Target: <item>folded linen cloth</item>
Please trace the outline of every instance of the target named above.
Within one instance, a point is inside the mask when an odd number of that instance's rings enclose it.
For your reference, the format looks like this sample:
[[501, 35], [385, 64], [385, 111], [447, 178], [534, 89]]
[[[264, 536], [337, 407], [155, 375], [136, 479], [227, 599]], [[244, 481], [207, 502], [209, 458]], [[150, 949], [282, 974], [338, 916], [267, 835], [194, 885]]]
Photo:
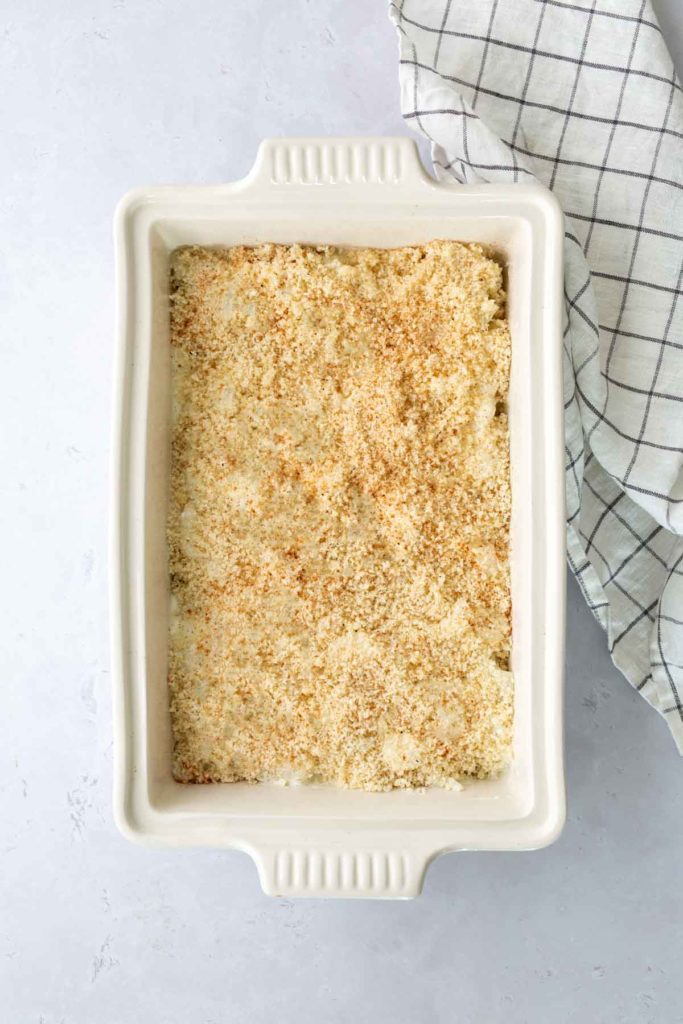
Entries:
[[406, 122], [430, 139], [437, 178], [453, 182], [541, 181], [556, 193], [566, 214], [564, 363], [568, 561], [594, 614], [606, 632], [612, 660], [638, 691], [665, 717], [683, 753], [683, 272], [683, 94], [649, 0], [394, 0], [389, 12], [399, 32], [401, 106]]

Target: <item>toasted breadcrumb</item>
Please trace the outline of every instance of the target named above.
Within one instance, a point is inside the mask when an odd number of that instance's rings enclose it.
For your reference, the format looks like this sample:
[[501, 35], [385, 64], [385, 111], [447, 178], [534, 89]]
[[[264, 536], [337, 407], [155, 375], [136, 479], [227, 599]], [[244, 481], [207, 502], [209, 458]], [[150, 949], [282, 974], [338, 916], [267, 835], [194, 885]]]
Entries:
[[459, 779], [497, 774], [510, 760], [513, 705], [508, 547], [510, 500], [507, 401], [510, 351], [501, 266], [478, 245], [443, 241], [392, 250], [270, 245], [213, 250], [188, 246], [174, 251], [171, 268], [173, 392], [172, 479], [168, 529], [172, 599], [169, 676], [176, 779], [187, 782], [307, 780], [369, 790], [456, 785]]

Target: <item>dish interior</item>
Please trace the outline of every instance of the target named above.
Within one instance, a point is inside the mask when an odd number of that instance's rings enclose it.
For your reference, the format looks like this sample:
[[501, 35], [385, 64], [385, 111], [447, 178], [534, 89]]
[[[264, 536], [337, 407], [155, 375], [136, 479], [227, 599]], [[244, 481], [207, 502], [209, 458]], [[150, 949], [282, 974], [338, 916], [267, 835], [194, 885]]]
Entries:
[[[530, 401], [530, 389], [542, 387], [542, 353], [532, 351], [532, 339], [541, 333], [532, 329], [534, 284], [531, 218], [498, 214], [473, 217], [445, 213], [442, 205], [423, 203], [416, 215], [399, 206], [356, 203], [342, 214], [323, 204], [304, 222], [282, 208], [231, 198], [230, 204], [189, 202], [187, 216], [179, 217], [177, 201], [165, 213], [163, 202], [151, 205], [135, 222], [137, 252], [146, 252], [146, 265], [136, 267], [137, 287], [133, 313], [150, 340], [135, 356], [146, 364], [140, 376], [147, 400], [131, 402], [137, 419], [132, 428], [144, 434], [144, 453], [132, 469], [144, 491], [144, 515], [132, 519], [131, 548], [138, 551], [144, 571], [134, 582], [141, 663], [133, 668], [147, 679], [140, 716], [147, 723], [139, 753], [146, 761], [146, 796], [152, 811], [165, 815], [201, 815], [203, 819], [315, 819], [320, 824], [363, 820], [407, 827], [427, 823], [510, 820], [526, 817], [535, 803], [533, 764], [544, 740], [533, 736], [531, 707], [538, 713], [543, 703], [543, 666], [534, 653], [533, 634], [543, 623], [545, 596], [533, 592], [532, 579], [542, 568], [531, 563], [543, 550], [543, 451], [531, 441], [543, 437], [540, 403]], [[386, 247], [421, 244], [436, 238], [481, 243], [491, 246], [506, 266], [509, 322], [512, 340], [511, 386], [509, 400], [512, 501], [511, 542], [512, 628], [512, 668], [515, 679], [514, 757], [511, 767], [497, 779], [468, 782], [460, 792], [436, 789], [374, 793], [338, 789], [321, 785], [289, 786], [237, 783], [195, 786], [176, 783], [171, 776], [171, 731], [166, 678], [169, 601], [166, 540], [166, 510], [169, 488], [170, 379], [168, 273], [170, 252], [181, 245], [224, 246], [270, 242]]]

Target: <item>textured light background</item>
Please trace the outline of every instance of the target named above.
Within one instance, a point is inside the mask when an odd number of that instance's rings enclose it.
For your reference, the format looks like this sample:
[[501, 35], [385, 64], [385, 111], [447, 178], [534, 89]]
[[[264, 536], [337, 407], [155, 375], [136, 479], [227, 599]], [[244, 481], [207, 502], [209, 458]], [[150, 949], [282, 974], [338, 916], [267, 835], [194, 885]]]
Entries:
[[[533, 854], [453, 854], [431, 866], [422, 898], [409, 904], [273, 901], [262, 896], [251, 860], [239, 853], [143, 851], [120, 839], [110, 818], [111, 744], [106, 581], [108, 438], [113, 319], [111, 217], [115, 202], [126, 189], [140, 183], [232, 180], [248, 171], [259, 139], [272, 134], [406, 134], [398, 109], [396, 42], [382, 2], [165, 0], [4, 0], [0, 46], [0, 303], [2, 500], [0, 786], [0, 1001], [7, 1024], [271, 1024], [466, 1022], [683, 1023], [682, 766], [665, 726], [610, 665], [603, 638], [572, 583], [569, 590], [567, 709], [568, 825], [556, 846]], [[680, 70], [683, 54], [683, 9], [679, 0], [655, 3]]]

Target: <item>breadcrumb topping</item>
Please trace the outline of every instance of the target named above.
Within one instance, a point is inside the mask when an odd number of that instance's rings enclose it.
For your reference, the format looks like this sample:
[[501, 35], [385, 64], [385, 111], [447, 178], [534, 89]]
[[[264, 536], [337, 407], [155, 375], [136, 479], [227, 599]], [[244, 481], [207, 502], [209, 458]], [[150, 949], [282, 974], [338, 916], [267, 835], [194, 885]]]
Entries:
[[459, 779], [495, 775], [510, 761], [513, 707], [508, 543], [510, 498], [507, 404], [510, 350], [501, 265], [479, 245], [440, 241], [391, 250], [274, 245], [212, 249], [185, 247], [174, 251], [171, 268], [171, 330], [173, 386], [172, 478], [168, 530], [172, 600], [169, 671], [176, 779], [186, 782], [306, 780], [368, 790], [457, 785]]

